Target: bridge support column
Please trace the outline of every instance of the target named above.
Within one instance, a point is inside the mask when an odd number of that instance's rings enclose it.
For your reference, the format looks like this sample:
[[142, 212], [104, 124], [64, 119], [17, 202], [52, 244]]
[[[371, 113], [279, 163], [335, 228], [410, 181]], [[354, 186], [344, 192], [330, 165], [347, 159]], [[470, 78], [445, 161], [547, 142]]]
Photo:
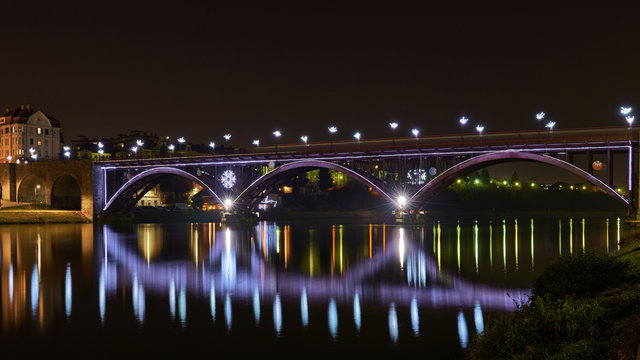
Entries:
[[629, 162], [631, 169], [630, 169], [629, 187], [630, 185], [629, 194], [629, 205], [627, 217], [627, 222], [633, 222], [640, 223], [640, 213], [638, 208], [640, 203], [639, 195], [640, 196], [639, 190], [640, 182], [638, 151], [638, 147], [634, 147], [630, 150], [629, 155], [631, 158]]

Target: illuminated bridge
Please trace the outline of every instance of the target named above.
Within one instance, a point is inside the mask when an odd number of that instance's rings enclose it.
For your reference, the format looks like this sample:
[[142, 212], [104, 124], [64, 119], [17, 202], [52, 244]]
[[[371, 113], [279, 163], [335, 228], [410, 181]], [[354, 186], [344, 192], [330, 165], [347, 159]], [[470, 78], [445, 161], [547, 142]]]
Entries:
[[[230, 210], [252, 210], [272, 191], [298, 174], [322, 168], [338, 171], [364, 184], [384, 198], [396, 209], [419, 210], [431, 199], [457, 179], [485, 167], [505, 162], [524, 161], [543, 163], [565, 170], [589, 182], [596, 188], [628, 206], [631, 219], [637, 217], [638, 199], [638, 145], [639, 135], [637, 127], [609, 127], [599, 128], [454, 135], [281, 145], [274, 147], [256, 147], [237, 154], [190, 157], [142, 158], [96, 162], [94, 166], [94, 207], [97, 213], [108, 213], [131, 209], [144, 194], [168, 174], [178, 175], [194, 181]], [[614, 168], [617, 174], [624, 171], [624, 184], [614, 184]]]

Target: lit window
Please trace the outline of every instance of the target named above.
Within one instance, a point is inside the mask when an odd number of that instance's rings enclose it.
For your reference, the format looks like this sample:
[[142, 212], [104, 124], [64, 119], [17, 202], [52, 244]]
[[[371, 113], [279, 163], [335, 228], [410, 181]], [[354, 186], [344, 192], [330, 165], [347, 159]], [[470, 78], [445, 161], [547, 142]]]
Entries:
[[42, 134], [42, 128], [37, 128], [37, 134]]
[[42, 144], [40, 140], [38, 140], [37, 143], [38, 147], [39, 146]]

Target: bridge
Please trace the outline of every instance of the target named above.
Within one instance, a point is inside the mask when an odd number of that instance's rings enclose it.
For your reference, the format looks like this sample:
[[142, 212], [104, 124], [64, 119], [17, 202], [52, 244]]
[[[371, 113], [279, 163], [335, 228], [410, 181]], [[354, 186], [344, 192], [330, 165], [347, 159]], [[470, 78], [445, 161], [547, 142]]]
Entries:
[[[369, 187], [388, 202], [392, 208], [408, 211], [421, 209], [435, 196], [459, 178], [488, 166], [506, 162], [521, 161], [544, 163], [570, 172], [627, 206], [629, 219], [638, 220], [639, 189], [638, 147], [640, 134], [637, 127], [607, 127], [578, 129], [428, 136], [354, 141], [339, 141], [254, 147], [235, 154], [155, 158], [130, 158], [118, 160], [92, 162], [85, 160], [47, 161], [24, 164], [0, 164], [0, 190], [3, 202], [29, 203], [38, 202], [62, 208], [80, 210], [90, 219], [94, 216], [131, 210], [146, 192], [167, 176], [181, 176], [197, 183], [209, 194], [229, 210], [240, 211], [254, 210], [265, 196], [295, 176], [316, 169], [331, 169], [347, 175]], [[617, 174], [624, 172], [624, 183], [614, 184], [614, 168]], [[602, 170], [594, 170], [593, 161], [599, 161]]]
[[[256, 147], [237, 154], [189, 157], [137, 158], [96, 162], [94, 173], [94, 202], [98, 213], [110, 213], [132, 208], [146, 192], [158, 183], [163, 176], [178, 175], [196, 182], [229, 210], [252, 210], [271, 192], [295, 176], [309, 171], [323, 168], [338, 171], [364, 184], [379, 194], [394, 208], [404, 210], [419, 210], [436, 195], [459, 178], [491, 165], [507, 162], [524, 161], [543, 163], [565, 170], [583, 179], [618, 201], [628, 206], [630, 218], [636, 218], [638, 205], [638, 128], [617, 127], [579, 129], [431, 136], [353, 141], [341, 141]], [[621, 192], [614, 187], [614, 167], [625, 169], [625, 184], [616, 184], [625, 190]], [[601, 171], [595, 171], [592, 165], [595, 159], [604, 165]]]

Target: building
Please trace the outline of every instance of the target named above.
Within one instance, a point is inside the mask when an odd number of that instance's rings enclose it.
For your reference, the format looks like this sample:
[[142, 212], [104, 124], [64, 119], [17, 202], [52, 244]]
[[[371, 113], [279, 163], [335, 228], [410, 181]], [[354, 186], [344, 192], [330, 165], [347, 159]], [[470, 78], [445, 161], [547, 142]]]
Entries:
[[61, 129], [60, 122], [51, 116], [39, 110], [37, 111], [32, 110], [30, 104], [20, 106], [12, 110], [7, 108], [4, 115], [0, 117], [0, 162], [14, 162], [35, 159], [59, 159], [61, 152]]

